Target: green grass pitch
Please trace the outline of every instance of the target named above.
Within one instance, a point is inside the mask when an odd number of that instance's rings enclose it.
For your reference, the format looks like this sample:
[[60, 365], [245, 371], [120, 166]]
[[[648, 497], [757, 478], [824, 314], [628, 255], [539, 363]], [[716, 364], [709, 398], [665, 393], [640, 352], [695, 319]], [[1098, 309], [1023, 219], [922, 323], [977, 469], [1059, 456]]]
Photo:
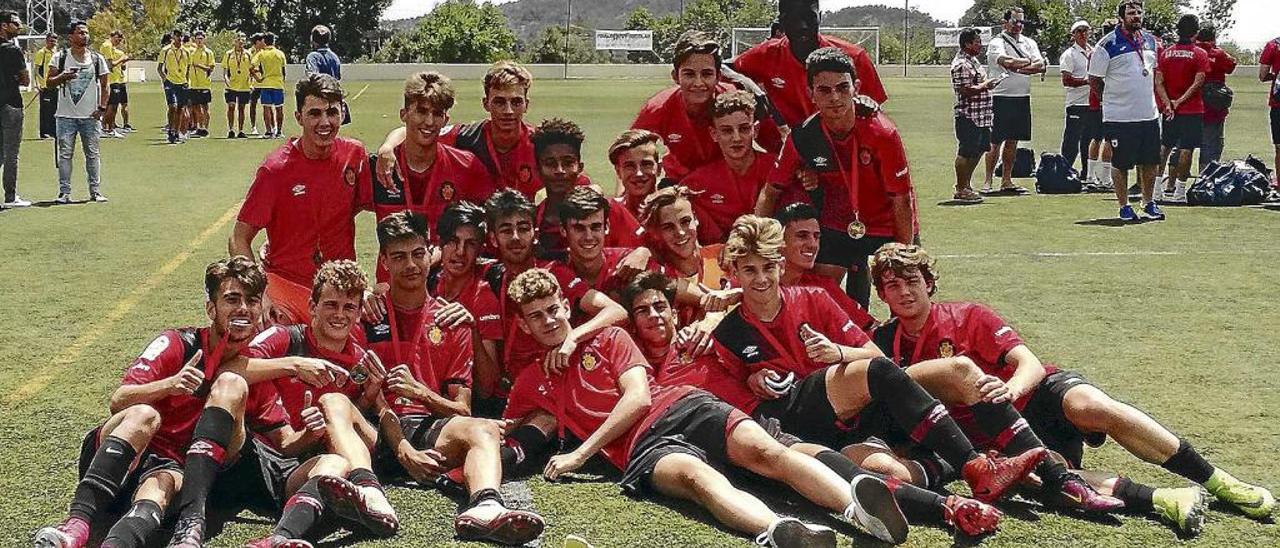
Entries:
[[[1008, 318], [1042, 359], [1079, 371], [1118, 398], [1136, 404], [1188, 439], [1214, 462], [1248, 481], [1280, 489], [1280, 470], [1273, 459], [1280, 450], [1280, 377], [1275, 374], [1280, 309], [1275, 298], [1275, 266], [1280, 258], [1280, 210], [1168, 207], [1169, 221], [1120, 227], [1080, 223], [1116, 215], [1109, 195], [998, 198], [976, 207], [939, 206], [952, 193], [954, 148], [949, 81], [942, 79], [889, 79], [887, 111], [902, 129], [919, 197], [923, 241], [940, 259], [940, 298], [985, 300]], [[204, 323], [200, 284], [204, 265], [225, 254], [231, 220], [261, 159], [281, 141], [226, 141], [221, 101], [215, 98], [212, 137], [175, 147], [162, 144], [162, 96], [157, 85], [132, 85], [132, 124], [143, 129], [124, 140], [103, 140], [103, 189], [112, 202], [0, 211], [0, 458], [0, 546], [23, 546], [36, 528], [62, 519], [74, 487], [76, 454], [81, 435], [106, 417], [106, 400], [128, 362], [161, 328]], [[542, 545], [559, 546], [567, 534], [579, 534], [599, 546], [745, 546], [749, 541], [718, 528], [707, 514], [687, 506], [632, 501], [607, 482], [551, 484], [536, 477], [527, 481], [534, 505], [550, 521]], [[588, 172], [610, 187], [613, 180], [603, 151], [650, 94], [667, 84], [658, 80], [590, 81], [537, 81], [532, 92], [532, 121], [553, 115], [578, 120], [587, 131]], [[1147, 517], [1121, 516], [1114, 520], [1084, 521], [1015, 501], [1000, 532], [984, 542], [991, 546], [1162, 546], [1181, 542], [1169, 528]], [[390, 492], [404, 522], [402, 535], [389, 541], [360, 541], [359, 546], [451, 545], [454, 503], [434, 492], [396, 487]], [[349, 82], [355, 124], [342, 131], [373, 148], [398, 121], [401, 88], [397, 82]], [[1227, 158], [1252, 153], [1271, 161], [1264, 105], [1265, 86], [1242, 76], [1233, 79], [1237, 105], [1228, 122]], [[51, 142], [36, 140], [35, 106], [28, 110], [19, 191], [30, 200], [50, 200], [57, 194]], [[1280, 530], [1214, 507], [1195, 546], [1280, 545]], [[1062, 89], [1052, 80], [1034, 85], [1035, 149], [1057, 150], [1062, 128]], [[1131, 457], [1112, 442], [1085, 457], [1090, 468], [1120, 471], [1157, 486], [1182, 486], [1185, 481]], [[243, 513], [210, 542], [215, 546], [234, 546], [268, 531], [270, 518]], [[481, 117], [479, 81], [461, 81], [454, 121]], [[908, 546], [946, 546], [954, 542], [945, 528], [914, 526]], [[362, 259], [373, 258], [372, 215], [361, 215], [358, 246]], [[82, 155], [76, 151], [75, 199], [86, 198]], [[339, 533], [333, 546], [351, 542]]]

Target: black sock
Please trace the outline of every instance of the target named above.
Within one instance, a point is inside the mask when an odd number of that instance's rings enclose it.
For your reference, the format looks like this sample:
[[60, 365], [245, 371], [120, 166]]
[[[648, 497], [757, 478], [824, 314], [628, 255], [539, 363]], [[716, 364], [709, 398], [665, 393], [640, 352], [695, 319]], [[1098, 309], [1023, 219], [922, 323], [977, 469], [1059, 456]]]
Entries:
[[1134, 482], [1128, 478], [1120, 477], [1116, 482], [1113, 490], [1114, 496], [1124, 502], [1126, 510], [1141, 513], [1153, 511], [1153, 498], [1154, 488]]
[[383, 488], [374, 472], [367, 468], [358, 468], [353, 470], [347, 475], [346, 479], [359, 486], [364, 487], [373, 487], [382, 490]]
[[518, 474], [523, 463], [540, 463], [543, 457], [552, 446], [550, 437], [535, 426], [526, 424], [515, 429], [503, 442], [500, 448], [500, 457], [504, 477], [510, 477]]
[[206, 407], [201, 414], [195, 426], [192, 440], [186, 455], [186, 461], [183, 471], [183, 485], [179, 498], [179, 518], [204, 517], [207, 497], [225, 457], [226, 448], [229, 444], [235, 427], [235, 420], [231, 413], [219, 407]]
[[969, 406], [978, 428], [993, 441], [994, 447], [1004, 455], [1015, 456], [1039, 447], [1044, 447], [1043, 443], [1033, 431], [1027, 422], [1011, 403], [1002, 403], [998, 404], [982, 402]]
[[500, 505], [505, 505], [500, 493], [497, 489], [489, 488], [484, 488], [472, 494], [469, 499], [468, 510], [487, 500], [491, 500], [496, 502]]
[[867, 373], [868, 390], [872, 400], [880, 402], [886, 407], [898, 426], [910, 433], [911, 439], [928, 447], [957, 469], [961, 469], [965, 463], [979, 456], [972, 445], [941, 403], [932, 397], [899, 367], [887, 358], [880, 357], [871, 360]]
[[109, 434], [102, 442], [92, 459], [84, 476], [78, 484], [70, 506], [69, 517], [78, 518], [88, 523], [96, 512], [107, 505], [116, 498], [137, 452], [127, 441]]
[[843, 454], [829, 449], [825, 449], [814, 456], [814, 458], [832, 470], [839, 476], [846, 481], [851, 481], [856, 475], [868, 473]]
[[312, 477], [286, 502], [282, 515], [273, 533], [292, 539], [302, 538], [312, 527], [323, 513], [324, 509], [324, 504], [319, 492], [319, 477]]
[[1058, 490], [1066, 480], [1069, 479], [1071, 474], [1065, 464], [1054, 458], [1045, 457], [1035, 466], [1035, 471], [1043, 481], [1045, 490]]
[[1198, 484], [1206, 484], [1216, 469], [1210, 464], [1185, 440], [1180, 440], [1178, 451], [1160, 466], [1171, 472], [1184, 477]]
[[150, 536], [159, 529], [163, 520], [164, 513], [156, 502], [149, 500], [139, 500], [133, 504], [131, 508], [109, 531], [101, 544], [101, 548], [142, 548]]
[[945, 498], [939, 494], [893, 478], [885, 478], [884, 480], [889, 487], [903, 512], [912, 521], [931, 521], [937, 523], [943, 522], [945, 518]]

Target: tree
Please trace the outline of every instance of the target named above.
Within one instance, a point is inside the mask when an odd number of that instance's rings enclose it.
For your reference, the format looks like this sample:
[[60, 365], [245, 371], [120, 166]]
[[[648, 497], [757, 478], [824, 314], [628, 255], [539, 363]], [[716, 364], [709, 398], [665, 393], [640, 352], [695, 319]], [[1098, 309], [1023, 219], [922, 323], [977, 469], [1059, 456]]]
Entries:
[[1203, 0], [1201, 5], [1200, 16], [1202, 25], [1207, 23], [1211, 24], [1216, 28], [1219, 36], [1230, 30], [1235, 25], [1234, 12], [1236, 0]]
[[377, 62], [488, 63], [511, 57], [516, 43], [515, 35], [508, 26], [505, 15], [494, 5], [490, 3], [479, 5], [473, 0], [446, 0], [424, 17], [412, 31], [396, 33], [372, 58]]
[[[221, 0], [213, 11], [213, 29], [239, 31], [248, 34], [265, 31], [276, 32], [278, 39], [276, 45], [292, 59], [300, 59], [310, 50], [309, 37], [311, 28], [318, 24], [328, 25], [333, 30], [331, 47], [339, 56], [351, 59], [367, 54], [365, 36], [379, 29], [381, 15], [390, 4], [392, 0]], [[195, 0], [196, 4], [212, 0]]]
[[162, 36], [177, 24], [179, 9], [178, 0], [140, 0], [135, 4], [122, 0], [115, 0], [105, 6], [87, 21], [94, 48], [106, 39], [113, 30], [121, 30], [125, 36], [124, 50], [134, 59], [156, 59], [161, 48], [160, 41]]
[[566, 57], [566, 32], [564, 27], [553, 26], [545, 28], [534, 45], [526, 54], [524, 61], [529, 63], [560, 64], [567, 62], [576, 64], [607, 63], [611, 62], [611, 57], [608, 52], [595, 50], [593, 31], [577, 24], [570, 26], [568, 37], [568, 52]]
[[737, 27], [767, 27], [777, 14], [776, 0], [693, 0], [685, 5], [683, 13], [654, 17], [644, 6], [638, 7], [628, 14], [625, 25], [628, 30], [650, 30], [654, 32], [654, 56], [639, 55], [628, 57], [669, 62], [673, 57], [675, 44], [683, 33], [690, 30], [698, 30], [711, 33], [723, 45], [728, 46], [731, 29]]

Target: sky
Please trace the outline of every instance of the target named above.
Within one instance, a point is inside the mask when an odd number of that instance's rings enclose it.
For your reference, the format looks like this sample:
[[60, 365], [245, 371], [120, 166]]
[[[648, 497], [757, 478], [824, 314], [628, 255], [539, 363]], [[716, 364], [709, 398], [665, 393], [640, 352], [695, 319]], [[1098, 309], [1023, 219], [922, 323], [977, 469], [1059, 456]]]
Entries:
[[[1257, 50], [1267, 41], [1277, 36], [1280, 32], [1276, 27], [1274, 14], [1275, 0], [1238, 0], [1235, 9], [1236, 26], [1223, 38], [1233, 40], [1245, 48]], [[936, 19], [954, 23], [972, 3], [961, 0], [910, 0], [910, 6], [924, 12], [928, 13]], [[384, 19], [397, 19], [421, 15], [429, 11], [440, 0], [394, 0], [391, 6], [384, 14]], [[821, 6], [824, 11], [834, 11], [848, 6], [886, 4], [898, 6], [902, 3], [881, 0], [821, 0]], [[507, 0], [497, 0], [501, 3]]]

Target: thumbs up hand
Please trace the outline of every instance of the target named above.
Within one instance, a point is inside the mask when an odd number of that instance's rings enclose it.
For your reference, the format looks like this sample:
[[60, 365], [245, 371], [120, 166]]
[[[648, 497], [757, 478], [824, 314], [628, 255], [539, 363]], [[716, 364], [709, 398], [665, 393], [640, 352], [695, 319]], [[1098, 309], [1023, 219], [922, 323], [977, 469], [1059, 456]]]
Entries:
[[840, 362], [843, 358], [840, 348], [827, 337], [813, 329], [808, 323], [800, 325], [799, 336], [805, 347], [806, 353], [809, 359], [822, 364], [834, 364]]

